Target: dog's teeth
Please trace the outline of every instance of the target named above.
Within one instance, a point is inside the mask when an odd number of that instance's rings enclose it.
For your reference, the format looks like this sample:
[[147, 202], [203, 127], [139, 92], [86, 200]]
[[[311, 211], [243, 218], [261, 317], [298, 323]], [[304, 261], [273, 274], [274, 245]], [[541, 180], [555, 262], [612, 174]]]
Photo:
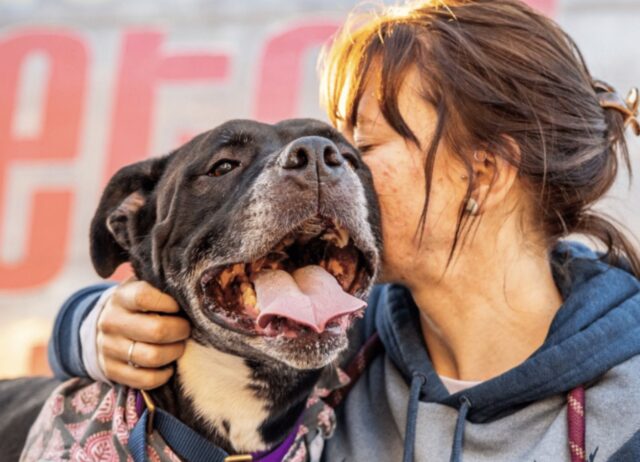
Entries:
[[349, 240], [349, 234], [347, 229], [341, 227], [337, 227], [336, 230], [338, 234], [338, 241], [336, 242], [336, 246], [340, 248], [343, 248], [348, 244]]
[[263, 257], [251, 263], [251, 274], [254, 276], [261, 270], [266, 261], [266, 257]]
[[269, 263], [278, 262], [279, 262], [288, 258], [288, 254], [282, 249], [277, 249], [279, 250], [274, 250], [269, 253], [268, 257]]
[[348, 230], [339, 226], [335, 226], [337, 227], [329, 229], [326, 233], [321, 236], [321, 239], [327, 241], [331, 243], [338, 248], [342, 248], [346, 247], [349, 241], [349, 234]]
[[233, 265], [232, 272], [234, 278], [237, 277], [241, 278], [242, 280], [246, 279], [245, 267], [245, 263], [238, 263]]
[[327, 267], [328, 272], [329, 272], [335, 277], [343, 276], [345, 273], [343, 265], [337, 260], [333, 258], [329, 260]]
[[247, 278], [245, 270], [245, 263], [238, 263], [227, 268], [220, 274], [219, 278], [220, 282], [220, 286], [225, 290], [231, 282], [237, 278], [239, 278], [244, 282]]
[[230, 269], [226, 269], [221, 273], [219, 278], [220, 280], [220, 285], [222, 289], [226, 289], [230, 282], [232, 277], [232, 273]]
[[269, 261], [266, 265], [268, 269], [275, 270], [282, 269], [283, 267], [283, 266], [280, 261]]
[[265, 328], [264, 330], [266, 335], [270, 336], [274, 336], [277, 335], [278, 331], [277, 330], [273, 325], [272, 323], [269, 323]]
[[240, 286], [242, 300], [244, 307], [253, 313], [253, 312], [260, 313], [256, 306], [257, 302], [256, 294], [251, 284], [247, 282], [243, 282]]
[[297, 324], [289, 320], [285, 320], [282, 324], [282, 332], [285, 337], [290, 338], [294, 338], [298, 337], [299, 333], [304, 330], [304, 327]]
[[326, 227], [326, 224], [324, 220], [318, 217], [315, 217], [303, 223], [296, 231], [296, 236], [295, 238], [297, 242], [303, 245], [322, 234]]

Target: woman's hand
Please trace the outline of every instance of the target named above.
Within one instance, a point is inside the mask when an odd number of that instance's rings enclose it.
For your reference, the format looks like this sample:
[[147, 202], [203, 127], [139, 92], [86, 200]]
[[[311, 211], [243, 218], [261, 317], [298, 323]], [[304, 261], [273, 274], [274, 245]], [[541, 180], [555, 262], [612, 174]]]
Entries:
[[171, 364], [183, 354], [186, 340], [190, 334], [190, 324], [186, 319], [172, 314], [179, 312], [179, 306], [173, 298], [143, 281], [129, 279], [118, 286], [107, 302], [98, 320], [97, 347], [100, 365], [105, 375], [109, 380], [135, 388], [144, 389], [153, 389], [166, 383], [175, 371]]

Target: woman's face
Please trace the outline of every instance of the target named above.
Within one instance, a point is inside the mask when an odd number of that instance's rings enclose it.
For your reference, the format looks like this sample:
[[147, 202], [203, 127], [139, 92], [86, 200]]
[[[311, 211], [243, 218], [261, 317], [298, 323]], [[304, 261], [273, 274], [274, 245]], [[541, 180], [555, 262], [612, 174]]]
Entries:
[[406, 140], [391, 128], [382, 115], [375, 93], [379, 83], [371, 78], [358, 107], [356, 125], [352, 127], [341, 126], [342, 132], [362, 151], [363, 159], [372, 172], [381, 207], [384, 246], [382, 279], [387, 282], [400, 282], [410, 287], [426, 277], [440, 278], [445, 268], [455, 233], [460, 204], [464, 200], [467, 184], [465, 168], [460, 161], [456, 160], [442, 142], [437, 154], [433, 172], [430, 200], [424, 230], [422, 245], [418, 244], [419, 235], [417, 231], [426, 196], [424, 167], [425, 163], [425, 150], [430, 142], [436, 127], [437, 117], [435, 109], [426, 103], [420, 95], [417, 71], [412, 71], [407, 76], [399, 94], [399, 109], [406, 122], [421, 143], [422, 149]]

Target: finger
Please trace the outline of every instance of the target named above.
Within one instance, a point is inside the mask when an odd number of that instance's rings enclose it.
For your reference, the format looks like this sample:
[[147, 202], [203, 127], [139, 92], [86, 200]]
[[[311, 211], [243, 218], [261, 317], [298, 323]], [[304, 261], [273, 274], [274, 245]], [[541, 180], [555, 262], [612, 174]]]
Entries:
[[98, 330], [108, 335], [123, 336], [129, 339], [142, 342], [157, 344], [165, 344], [186, 340], [190, 334], [190, 325], [188, 320], [178, 316], [161, 315], [154, 313], [146, 313], [132, 312], [117, 306], [109, 306], [98, 320]]
[[110, 380], [114, 382], [134, 388], [148, 390], [153, 389], [165, 384], [169, 380], [173, 374], [174, 368], [170, 366], [162, 369], [156, 369], [134, 368], [125, 363], [115, 360], [107, 360], [105, 363], [105, 376]]
[[178, 312], [180, 308], [176, 301], [169, 295], [162, 292], [145, 281], [133, 280], [135, 281], [128, 281], [120, 285], [116, 290], [113, 295], [116, 302], [128, 310], [136, 312], [145, 312], [149, 311], [153, 312], [174, 313]]
[[[141, 342], [132, 343], [132, 341], [124, 337], [105, 336], [102, 340], [101, 345], [102, 353], [109, 358], [118, 360], [122, 362], [128, 362], [130, 358], [133, 363], [145, 368], [160, 368], [166, 366], [180, 358], [184, 352], [185, 346], [185, 342], [180, 342], [169, 344], [152, 344]], [[131, 348], [131, 358], [128, 357]], [[133, 343], [133, 348], [130, 347]]]

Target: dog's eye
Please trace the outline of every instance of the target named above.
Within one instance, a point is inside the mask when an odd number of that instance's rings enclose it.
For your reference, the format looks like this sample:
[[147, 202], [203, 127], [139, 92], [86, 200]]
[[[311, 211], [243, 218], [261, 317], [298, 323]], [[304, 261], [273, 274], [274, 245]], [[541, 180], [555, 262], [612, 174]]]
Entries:
[[240, 162], [235, 160], [223, 159], [214, 164], [208, 173], [209, 176], [218, 177], [226, 174], [230, 172], [236, 168], [240, 166]]

